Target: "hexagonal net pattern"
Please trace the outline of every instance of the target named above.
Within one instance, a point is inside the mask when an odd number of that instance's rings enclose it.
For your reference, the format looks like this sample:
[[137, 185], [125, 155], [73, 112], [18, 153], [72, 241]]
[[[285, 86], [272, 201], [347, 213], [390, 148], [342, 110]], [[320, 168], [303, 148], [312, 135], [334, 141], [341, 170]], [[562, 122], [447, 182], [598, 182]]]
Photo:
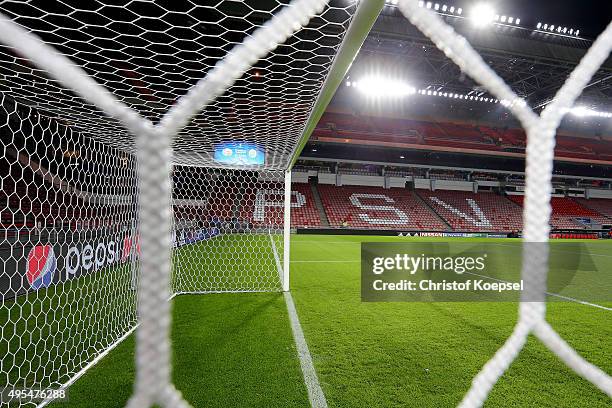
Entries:
[[282, 286], [279, 271], [283, 255], [284, 200], [285, 189], [283, 171], [243, 171], [211, 168], [183, 167], [173, 171], [174, 189], [175, 250], [174, 255], [173, 291], [177, 293], [242, 292], [280, 291]]
[[[0, 242], [2, 304], [0, 308], [0, 387], [67, 387], [106, 351], [137, 327], [137, 375], [131, 407], [187, 405], [170, 381], [170, 296], [175, 293], [280, 290], [283, 258], [283, 178], [355, 9], [355, 0], [219, 0], [207, 2], [130, 0], [107, 2], [20, 0], [0, 3], [0, 114], [3, 235]], [[238, 160], [227, 161], [229, 147], [250, 146]], [[22, 401], [14, 405], [35, 405], [41, 401]]]
[[[608, 57], [612, 48], [612, 21], [594, 43], [557, 93], [554, 99], [538, 117], [487, 64], [468, 42], [432, 10], [420, 6], [417, 0], [399, 0], [398, 7], [407, 19], [428, 37], [441, 50], [468, 75], [478, 82], [499, 99], [507, 102], [507, 106], [520, 121], [527, 132], [526, 183], [523, 223], [524, 247], [522, 265], [522, 278], [529, 293], [523, 293], [523, 299], [546, 299], [548, 245], [530, 245], [529, 242], [545, 243], [549, 240], [551, 207], [550, 201], [552, 188], [551, 184], [556, 130], [562, 119], [594, 74]], [[529, 334], [533, 334], [575, 372], [591, 382], [612, 398], [612, 377], [584, 359], [562, 339], [546, 320], [546, 302], [522, 301], [519, 307], [519, 319], [512, 334], [472, 381], [472, 386], [458, 406], [465, 407], [479, 407], [483, 405], [491, 389], [518, 355], [525, 344]]]
[[[229, 50], [240, 44], [286, 5], [289, 0], [217, 0], [202, 2], [186, 0], [122, 0], [110, 2], [96, 2], [30, 0], [2, 1], [0, 10], [17, 23], [30, 30], [86, 71], [89, 76], [140, 115], [155, 123], [226, 56]], [[215, 148], [221, 141], [249, 141], [265, 147], [267, 168], [285, 169], [288, 157], [293, 151], [355, 8], [355, 0], [334, 0], [303, 28], [254, 63], [246, 72], [191, 119], [173, 138], [173, 163], [200, 166], [219, 166], [214, 159]], [[60, 118], [74, 129], [124, 151], [135, 152], [135, 139], [122, 124], [104, 114], [100, 108], [86, 101], [49, 77], [45, 69], [31, 64], [14, 48], [4, 45], [0, 47], [0, 90], [19, 102], [33, 107], [46, 116]]]
[[136, 162], [133, 156], [90, 138], [51, 118], [41, 115], [37, 110], [17, 103], [6, 94], [0, 94], [0, 182], [0, 213], [2, 228], [0, 239], [0, 294], [2, 301], [0, 308], [0, 386], [58, 387], [72, 375], [136, 325], [136, 284], [138, 248], [136, 224]]

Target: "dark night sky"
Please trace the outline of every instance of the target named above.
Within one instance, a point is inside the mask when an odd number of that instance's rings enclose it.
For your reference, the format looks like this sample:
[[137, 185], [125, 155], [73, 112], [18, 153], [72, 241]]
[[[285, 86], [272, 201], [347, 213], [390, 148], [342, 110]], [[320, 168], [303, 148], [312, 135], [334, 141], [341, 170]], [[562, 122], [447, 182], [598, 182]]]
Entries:
[[463, 0], [447, 1], [441, 0], [436, 2], [463, 7], [467, 13], [470, 4], [488, 3], [500, 14], [512, 15], [521, 18], [523, 27], [535, 26], [539, 22], [564, 26], [580, 30], [582, 36], [593, 39], [603, 31], [612, 18], [612, 0], [576, 0], [566, 1], [560, 0], [556, 1], [552, 0]]

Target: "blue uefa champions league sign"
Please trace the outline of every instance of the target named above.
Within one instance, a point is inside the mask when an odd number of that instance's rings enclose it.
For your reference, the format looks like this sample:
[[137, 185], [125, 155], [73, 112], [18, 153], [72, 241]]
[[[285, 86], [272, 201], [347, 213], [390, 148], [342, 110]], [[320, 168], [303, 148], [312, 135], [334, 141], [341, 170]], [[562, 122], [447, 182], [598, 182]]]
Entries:
[[243, 142], [227, 142], [215, 146], [214, 159], [219, 163], [230, 165], [255, 166], [264, 164], [265, 160], [265, 154], [262, 148], [253, 143]]

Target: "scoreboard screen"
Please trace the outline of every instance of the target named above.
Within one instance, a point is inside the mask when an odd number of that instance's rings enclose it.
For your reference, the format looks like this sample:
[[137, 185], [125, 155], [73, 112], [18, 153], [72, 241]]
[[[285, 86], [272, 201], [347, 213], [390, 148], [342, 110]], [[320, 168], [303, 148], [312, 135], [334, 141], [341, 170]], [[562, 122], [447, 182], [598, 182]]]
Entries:
[[219, 144], [215, 147], [214, 156], [214, 160], [220, 163], [230, 165], [237, 165], [252, 166], [263, 165], [265, 162], [265, 154], [262, 148], [253, 143], [243, 142], [228, 142]]

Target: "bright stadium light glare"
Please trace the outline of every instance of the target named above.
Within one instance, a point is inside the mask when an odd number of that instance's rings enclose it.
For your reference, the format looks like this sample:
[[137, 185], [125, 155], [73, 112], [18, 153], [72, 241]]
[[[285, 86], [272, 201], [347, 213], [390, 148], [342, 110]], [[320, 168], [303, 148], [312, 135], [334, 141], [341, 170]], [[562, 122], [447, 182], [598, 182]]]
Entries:
[[390, 79], [379, 76], [370, 76], [359, 80], [357, 84], [353, 84], [360, 92], [368, 96], [380, 98], [381, 97], [402, 97], [417, 93], [416, 89], [403, 81]]
[[574, 115], [580, 117], [591, 117], [612, 118], [612, 112], [604, 112], [598, 111], [582, 106], [577, 106], [570, 109], [569, 108], [569, 112]]
[[475, 6], [472, 10], [470, 16], [473, 25], [480, 28], [486, 26], [494, 20], [496, 15], [494, 11], [490, 5], [482, 3]]

